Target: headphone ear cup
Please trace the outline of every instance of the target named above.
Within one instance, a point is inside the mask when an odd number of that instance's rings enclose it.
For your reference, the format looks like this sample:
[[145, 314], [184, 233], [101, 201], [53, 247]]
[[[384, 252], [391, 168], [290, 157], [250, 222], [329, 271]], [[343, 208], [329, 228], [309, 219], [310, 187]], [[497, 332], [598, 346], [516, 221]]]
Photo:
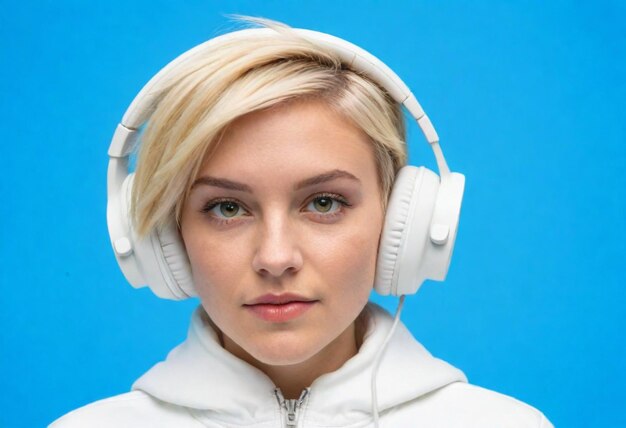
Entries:
[[376, 272], [375, 289], [379, 294], [396, 296], [414, 294], [426, 279], [443, 281], [447, 274], [456, 237], [465, 180], [463, 175], [456, 173], [449, 173], [441, 181], [437, 174], [423, 167], [404, 166], [398, 173], [390, 197], [380, 241]]
[[134, 178], [134, 174], [130, 174], [125, 179], [120, 189], [119, 208], [114, 203], [115, 199], [110, 199], [110, 217], [108, 212], [108, 222], [110, 230], [115, 230], [117, 235], [124, 237], [113, 243], [113, 245], [118, 263], [126, 278], [133, 287], [137, 288], [147, 286], [159, 297], [168, 299], [181, 300], [195, 295], [190, 266], [182, 239], [173, 220], [161, 228], [157, 228], [144, 237], [140, 237], [136, 234], [130, 214], [131, 194]]
[[197, 295], [193, 286], [193, 279], [190, 265], [186, 250], [175, 221], [172, 220], [162, 228], [157, 230], [158, 242], [157, 252], [160, 247], [167, 271], [163, 278], [168, 282], [171, 282], [168, 288], [171, 289], [178, 299]]
[[381, 237], [376, 270], [375, 289], [381, 295], [399, 295], [415, 293], [425, 279], [414, 275], [401, 275], [406, 269], [407, 265], [415, 266], [420, 264], [438, 191], [439, 179], [435, 173], [423, 167], [406, 166], [401, 168], [396, 177], [385, 216], [385, 221]]
[[424, 171], [423, 167], [404, 166], [397, 173], [386, 210], [384, 224], [380, 239], [374, 288], [381, 295], [388, 295], [393, 294], [394, 285], [397, 280], [397, 270], [399, 255], [406, 239], [407, 232], [416, 194], [421, 186]]

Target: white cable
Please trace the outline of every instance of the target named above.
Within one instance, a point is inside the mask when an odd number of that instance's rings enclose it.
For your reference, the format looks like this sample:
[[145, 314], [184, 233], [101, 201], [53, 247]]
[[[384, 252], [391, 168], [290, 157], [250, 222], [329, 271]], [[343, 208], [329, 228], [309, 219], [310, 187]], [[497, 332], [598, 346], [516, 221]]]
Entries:
[[399, 301], [392, 326], [389, 331], [374, 360], [374, 365], [372, 373], [371, 384], [372, 406], [372, 411], [375, 428], [379, 428], [379, 420], [376, 385], [376, 378], [378, 370], [382, 357], [387, 345], [395, 330], [400, 320], [400, 316], [404, 301], [405, 295], [400, 295]]

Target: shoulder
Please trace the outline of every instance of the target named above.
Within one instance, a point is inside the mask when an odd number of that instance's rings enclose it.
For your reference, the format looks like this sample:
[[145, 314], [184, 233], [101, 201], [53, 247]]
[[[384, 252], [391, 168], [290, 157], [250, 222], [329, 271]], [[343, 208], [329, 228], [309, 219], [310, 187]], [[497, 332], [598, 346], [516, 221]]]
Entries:
[[70, 412], [53, 422], [48, 428], [69, 428], [88, 427], [92, 428], [161, 427], [171, 426], [188, 427], [200, 426], [184, 407], [172, 405], [161, 401], [141, 391], [135, 391], [118, 395], [94, 402]]
[[[513, 397], [475, 385], [459, 382], [455, 382], [433, 393], [434, 398], [446, 403], [447, 408], [454, 408], [478, 421], [485, 422], [482, 426], [493, 426], [507, 422], [507, 426], [516, 427], [552, 427], [550, 423], [539, 410]], [[487, 421], [493, 425], [488, 425]]]
[[392, 410], [390, 415], [404, 419], [406, 417], [424, 420], [433, 421], [434, 426], [454, 426], [492, 428], [505, 426], [511, 428], [554, 428], [541, 411], [515, 398], [481, 387], [463, 382], [454, 382], [419, 398], [403, 404]]

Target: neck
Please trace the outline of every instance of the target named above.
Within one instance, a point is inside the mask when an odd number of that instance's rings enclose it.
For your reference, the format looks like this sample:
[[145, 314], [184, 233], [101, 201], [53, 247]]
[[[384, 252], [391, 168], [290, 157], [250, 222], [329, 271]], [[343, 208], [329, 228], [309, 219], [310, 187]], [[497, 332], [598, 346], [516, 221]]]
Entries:
[[303, 390], [311, 385], [315, 379], [324, 374], [332, 372], [340, 368], [344, 363], [357, 354], [359, 348], [362, 342], [365, 329], [365, 322], [362, 315], [328, 345], [310, 358], [302, 362], [290, 365], [272, 365], [264, 363], [256, 359], [233, 341], [225, 335], [221, 335], [223, 347], [231, 353], [265, 373], [281, 391], [285, 399], [297, 399]]

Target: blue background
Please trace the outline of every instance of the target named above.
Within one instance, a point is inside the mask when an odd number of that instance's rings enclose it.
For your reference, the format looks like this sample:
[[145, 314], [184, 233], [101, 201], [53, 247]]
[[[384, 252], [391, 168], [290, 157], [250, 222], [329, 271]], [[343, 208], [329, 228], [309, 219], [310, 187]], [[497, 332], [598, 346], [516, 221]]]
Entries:
[[[185, 337], [188, 317], [197, 302], [174, 303], [157, 299], [147, 290], [133, 291], [117, 268], [108, 239], [105, 220], [105, 175], [109, 140], [126, 107], [145, 82], [172, 58], [202, 41], [234, 27], [223, 14], [236, 13], [268, 17], [295, 26], [328, 32], [357, 43], [387, 62], [412, 88], [438, 129], [450, 166], [467, 175], [467, 191], [453, 263], [446, 283], [427, 282], [416, 296], [407, 299], [403, 319], [428, 350], [464, 370], [471, 382], [515, 397], [541, 409], [557, 427], [626, 426], [624, 327], [626, 323], [625, 228], [625, 161], [626, 3], [619, 1], [590, 2], [538, 1], [499, 2], [478, 1], [314, 2], [242, 1], [132, 2], [112, 0], [105, 2], [59, 1], [3, 2], [0, 17], [2, 155], [0, 159], [0, 192], [5, 220], [1, 224], [1, 258], [0, 427], [41, 427], [69, 410], [104, 397], [127, 391], [133, 381]], [[411, 163], [434, 167], [432, 155], [415, 126], [410, 127]], [[393, 311], [397, 300], [374, 298]]]

